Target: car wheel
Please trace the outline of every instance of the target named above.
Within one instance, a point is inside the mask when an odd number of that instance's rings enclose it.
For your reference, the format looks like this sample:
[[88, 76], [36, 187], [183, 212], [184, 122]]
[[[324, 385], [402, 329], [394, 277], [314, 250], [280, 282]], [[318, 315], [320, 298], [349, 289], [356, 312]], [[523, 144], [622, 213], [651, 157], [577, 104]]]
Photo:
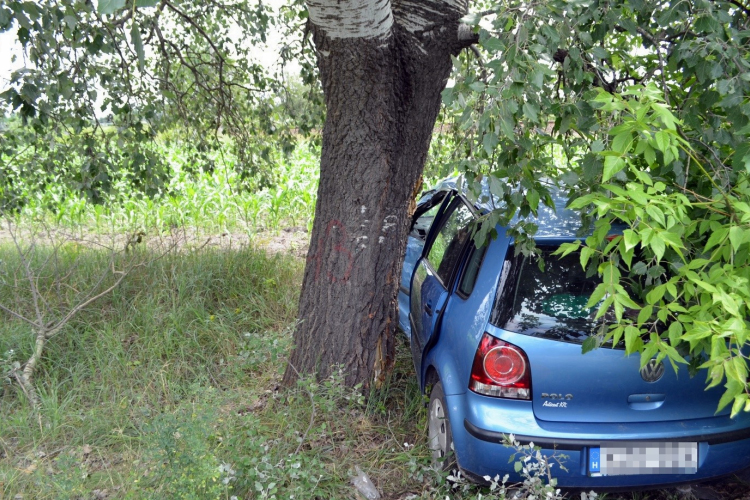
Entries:
[[428, 422], [428, 444], [431, 450], [434, 463], [446, 470], [451, 468], [455, 462], [455, 458], [453, 447], [452, 435], [442, 383], [438, 381], [432, 388], [430, 395]]

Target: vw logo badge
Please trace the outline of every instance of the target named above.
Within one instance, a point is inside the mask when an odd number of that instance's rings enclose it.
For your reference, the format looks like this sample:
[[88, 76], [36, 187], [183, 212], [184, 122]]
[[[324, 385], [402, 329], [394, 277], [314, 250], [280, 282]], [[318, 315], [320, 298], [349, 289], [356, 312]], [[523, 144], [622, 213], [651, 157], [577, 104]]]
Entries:
[[659, 380], [664, 374], [665, 370], [664, 363], [658, 362], [654, 359], [652, 359], [642, 368], [640, 370], [641, 377], [647, 382], [655, 382]]

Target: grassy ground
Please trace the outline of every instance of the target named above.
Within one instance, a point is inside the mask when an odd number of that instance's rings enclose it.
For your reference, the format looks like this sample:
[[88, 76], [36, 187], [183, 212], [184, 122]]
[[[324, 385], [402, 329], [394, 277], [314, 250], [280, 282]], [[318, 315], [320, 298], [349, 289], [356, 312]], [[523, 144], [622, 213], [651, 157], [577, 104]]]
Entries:
[[[424, 400], [417, 389], [407, 346], [400, 344], [397, 367], [384, 387], [366, 394], [344, 387], [338, 375], [321, 383], [303, 379], [296, 388], [284, 389], [278, 385], [290, 343], [302, 270], [302, 259], [245, 248], [240, 250], [207, 249], [169, 254], [133, 271], [121, 287], [76, 318], [49, 345], [36, 378], [43, 406], [39, 418], [34, 418], [18, 386], [4, 384], [0, 405], [0, 499], [43, 499], [166, 498], [170, 499], [357, 498], [350, 481], [358, 466], [369, 475], [385, 499], [449, 498], [466, 499], [493, 498], [486, 489], [448, 484], [444, 474], [432, 469], [424, 437], [426, 430]], [[0, 354], [5, 352], [0, 373], [14, 360], [25, 360], [33, 346], [29, 330], [22, 322], [6, 319], [0, 329]], [[106, 256], [78, 246], [76, 289], [85, 289], [97, 277]], [[18, 293], [8, 295], [6, 286], [0, 300], [31, 314], [31, 304]], [[12, 246], [0, 245], [5, 282], [16, 258]], [[681, 498], [673, 490], [623, 496], [629, 499]], [[51, 304], [56, 298], [51, 291], [46, 300]]]
[[[315, 194], [315, 157], [302, 147], [280, 171], [278, 188], [241, 193], [232, 190], [230, 169], [195, 175], [181, 174], [179, 152], [173, 152], [176, 171], [169, 194], [151, 201], [123, 191], [107, 208], [89, 205], [52, 187], [32, 200], [20, 218], [38, 229], [42, 221], [83, 234], [89, 243], [70, 241], [59, 247], [60, 265], [52, 270], [66, 279], [56, 286], [48, 266], [37, 282], [48, 307], [65, 309], [96, 283], [110, 256], [97, 247], [96, 235], [119, 234], [144, 240], [116, 259], [116, 269], [133, 257], [141, 263], [116, 290], [75, 317], [48, 345], [36, 375], [42, 410], [34, 418], [22, 391], [8, 379], [15, 363], [23, 363], [33, 351], [33, 338], [27, 325], [4, 314], [0, 320], [0, 499], [171, 499], [358, 498], [350, 480], [359, 467], [370, 477], [386, 500], [450, 498], [460, 499], [499, 498], [493, 491], [446, 480], [447, 474], [433, 470], [425, 442], [426, 422], [423, 396], [418, 392], [407, 345], [399, 345], [396, 369], [383, 387], [366, 394], [343, 387], [338, 375], [320, 384], [304, 378], [295, 388], [278, 387], [290, 346], [303, 265], [300, 252], [273, 254], [253, 249], [252, 244], [270, 246], [269, 231], [310, 224]], [[0, 303], [30, 317], [35, 311], [8, 231], [0, 231]], [[166, 233], [188, 235], [189, 242], [164, 255], [153, 242]], [[606, 497], [636, 500], [690, 498], [670, 490]], [[49, 239], [41, 238], [36, 264], [49, 263]], [[235, 231], [247, 233], [242, 246], [227, 244], [223, 234]], [[739, 498], [742, 485], [721, 491], [725, 498]], [[217, 246], [199, 235], [211, 235]]]
[[[30, 410], [17, 386], [5, 385], [0, 402], [0, 498], [95, 498], [148, 498], [157, 495], [168, 498], [291, 498], [350, 498], [349, 472], [358, 464], [390, 495], [422, 488], [409, 474], [423, 474], [425, 454], [420, 436], [424, 419], [421, 396], [402, 365], [388, 385], [365, 400], [359, 392], [345, 389], [336, 378], [317, 385], [307, 379], [291, 390], [280, 390], [278, 383], [290, 342], [302, 266], [299, 259], [245, 249], [238, 251], [211, 250], [167, 256], [133, 272], [119, 289], [70, 323], [50, 344], [37, 377], [42, 403], [41, 419], [30, 419]], [[14, 349], [13, 359], [24, 360], [32, 350], [32, 338], [21, 321], [5, 321], [0, 338], [0, 354]], [[92, 254], [79, 268], [81, 286], [95, 278], [101, 257]], [[13, 248], [0, 247], [0, 261], [13, 262]], [[0, 301], [15, 303], [16, 297], [5, 296]]]

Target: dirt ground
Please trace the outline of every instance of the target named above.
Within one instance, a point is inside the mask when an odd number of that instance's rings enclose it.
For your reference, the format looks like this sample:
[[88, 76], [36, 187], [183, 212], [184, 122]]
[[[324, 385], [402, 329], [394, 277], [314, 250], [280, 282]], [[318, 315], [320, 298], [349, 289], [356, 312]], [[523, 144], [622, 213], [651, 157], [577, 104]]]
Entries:
[[309, 246], [309, 233], [305, 227], [291, 227], [276, 231], [245, 232], [239, 231], [216, 233], [210, 233], [192, 228], [176, 228], [160, 234], [148, 234], [137, 231], [129, 233], [96, 233], [88, 231], [48, 227], [41, 225], [32, 228], [3, 225], [0, 229], [0, 245], [18, 242], [22, 247], [32, 241], [38, 244], [51, 246], [71, 243], [102, 250], [118, 252], [145, 244], [151, 249], [159, 251], [173, 250], [178, 251], [196, 251], [204, 248], [237, 249], [250, 245], [264, 249], [270, 253], [288, 253], [303, 259]]
[[706, 482], [657, 491], [622, 493], [607, 495], [606, 498], [612, 500], [633, 500], [641, 498], [651, 500], [750, 500], [750, 469], [748, 469], [737, 476], [732, 476]]

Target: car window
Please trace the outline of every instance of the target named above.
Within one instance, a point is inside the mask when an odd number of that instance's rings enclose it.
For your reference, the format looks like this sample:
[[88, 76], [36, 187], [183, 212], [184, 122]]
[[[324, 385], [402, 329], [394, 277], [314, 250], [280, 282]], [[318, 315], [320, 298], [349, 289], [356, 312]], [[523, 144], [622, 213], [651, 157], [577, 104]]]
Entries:
[[465, 244], [470, 234], [469, 225], [473, 218], [472, 213], [464, 203], [459, 201], [455, 209], [447, 219], [436, 236], [427, 255], [427, 260], [445, 285], [449, 282], [453, 269], [458, 262]]
[[545, 262], [544, 270], [540, 270], [538, 258], [514, 254], [514, 249], [510, 247], [501, 274], [501, 280], [490, 320], [492, 324], [509, 331], [558, 340], [581, 343], [601, 326], [601, 320], [594, 320], [596, 308], [586, 308], [588, 299], [600, 281], [596, 276], [588, 277], [580, 262], [580, 254], [574, 252], [562, 258], [552, 255], [557, 247], [541, 247], [541, 256]]
[[472, 242], [471, 247], [471, 254], [468, 259], [467, 263], [462, 275], [458, 290], [460, 294], [466, 297], [470, 296], [473, 290], [480, 267], [488, 245], [486, 244], [479, 248], [477, 248]]
[[410, 232], [410, 236], [424, 241], [444, 198], [449, 191], [440, 191], [430, 195], [430, 199], [419, 205], [413, 217], [412, 226]]

